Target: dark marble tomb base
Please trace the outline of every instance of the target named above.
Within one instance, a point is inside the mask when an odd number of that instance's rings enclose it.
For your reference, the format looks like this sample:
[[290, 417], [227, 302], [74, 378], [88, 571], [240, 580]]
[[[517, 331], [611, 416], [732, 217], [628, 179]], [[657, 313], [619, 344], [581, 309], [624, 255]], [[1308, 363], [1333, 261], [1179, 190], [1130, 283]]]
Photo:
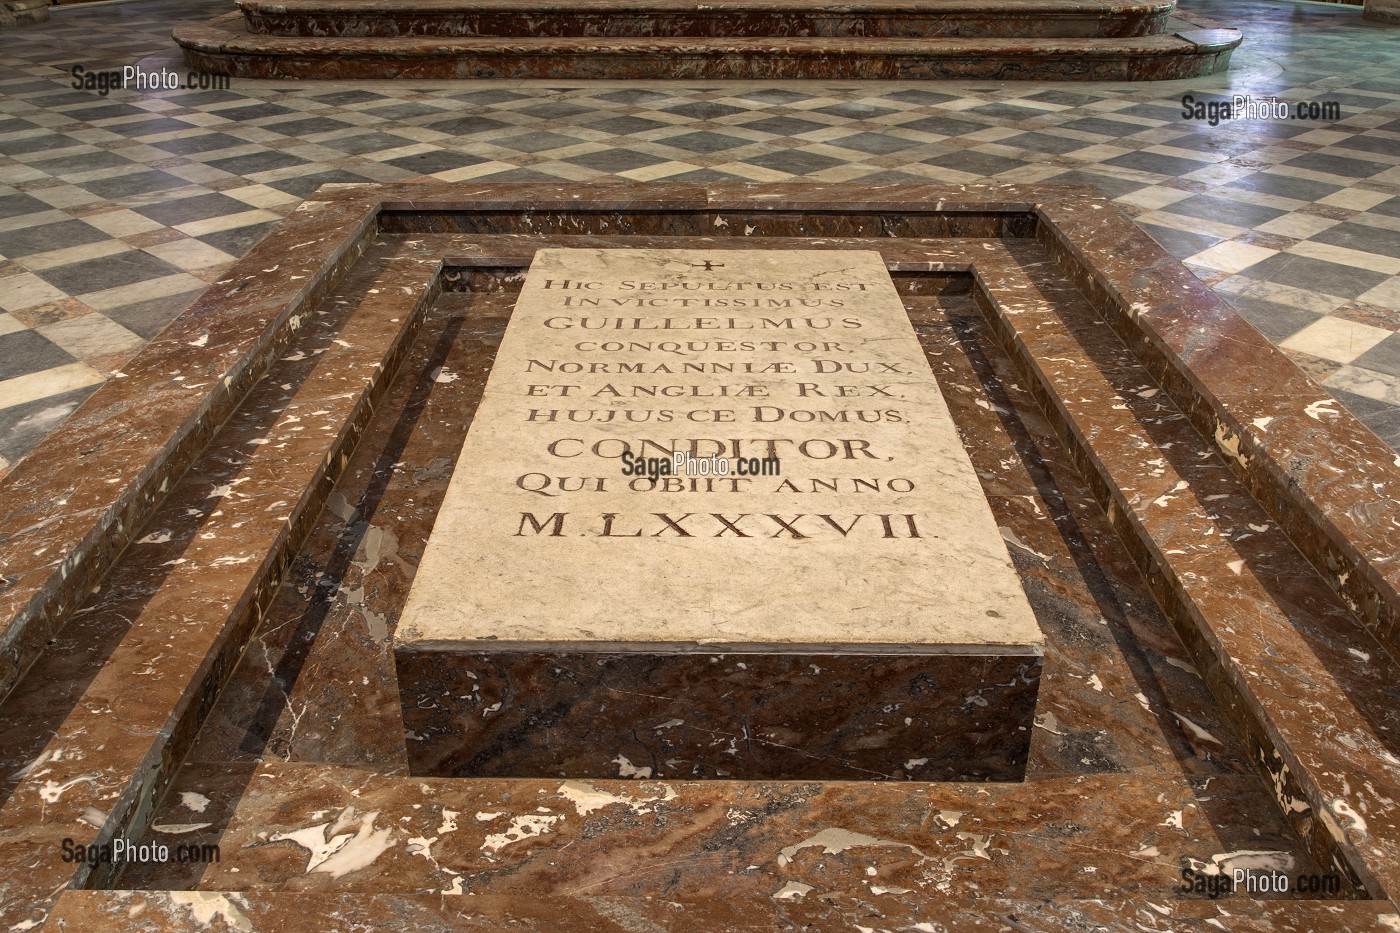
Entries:
[[799, 654], [627, 653], [517, 651], [453, 653], [399, 650], [396, 655], [411, 773], [425, 776], [614, 778], [635, 776], [669, 779], [724, 778], [751, 780], [1020, 780], [1024, 773], [1042, 665], [1040, 656]]

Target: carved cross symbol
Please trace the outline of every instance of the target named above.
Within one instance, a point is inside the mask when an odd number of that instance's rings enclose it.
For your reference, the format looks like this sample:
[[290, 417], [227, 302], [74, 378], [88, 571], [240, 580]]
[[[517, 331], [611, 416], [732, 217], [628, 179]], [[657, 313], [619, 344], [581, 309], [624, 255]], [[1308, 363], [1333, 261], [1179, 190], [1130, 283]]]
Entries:
[[701, 268], [705, 271], [712, 271], [717, 268], [724, 268], [724, 263], [715, 263], [709, 260], [704, 260], [703, 264], [690, 264], [691, 266]]

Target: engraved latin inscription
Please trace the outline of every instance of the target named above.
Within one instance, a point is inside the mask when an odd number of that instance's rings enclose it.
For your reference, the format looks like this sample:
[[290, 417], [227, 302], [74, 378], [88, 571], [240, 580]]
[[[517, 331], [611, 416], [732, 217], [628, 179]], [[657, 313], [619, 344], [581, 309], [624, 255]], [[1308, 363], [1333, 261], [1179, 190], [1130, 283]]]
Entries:
[[992, 517], [909, 321], [878, 254], [864, 251], [547, 250], [536, 253], [435, 526], [395, 638], [420, 647], [492, 642], [708, 643], [802, 645], [872, 643], [894, 650], [927, 651], [942, 646], [1035, 646], [1041, 639]]

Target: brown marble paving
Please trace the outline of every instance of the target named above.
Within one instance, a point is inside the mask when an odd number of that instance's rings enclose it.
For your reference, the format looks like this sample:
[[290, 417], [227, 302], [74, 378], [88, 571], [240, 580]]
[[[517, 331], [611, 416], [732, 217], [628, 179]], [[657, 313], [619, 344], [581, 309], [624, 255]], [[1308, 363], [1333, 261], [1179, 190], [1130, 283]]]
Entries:
[[[1300, 208], [1298, 212], [1335, 220], [1347, 220], [1353, 217], [1359, 212], [1353, 209], [1313, 203]], [[1286, 145], [1287, 141], [1281, 141], [1275, 145]]]
[[1320, 382], [1340, 369], [1343, 365], [1335, 361], [1327, 360], [1292, 348], [1288, 348], [1284, 350], [1287, 357], [1314, 381]]
[[1392, 331], [1400, 331], [1400, 309], [1359, 302], [1351, 302], [1333, 311], [1330, 315], [1351, 321], [1383, 328]]
[[[116, 556], [128, 537], [157, 536], [126, 550], [107, 578], [33, 583], [86, 602], [0, 710], [12, 790], [0, 811], [0, 907], [7, 925], [42, 921], [67, 869], [53, 855], [59, 833], [95, 838], [92, 824], [155, 825], [153, 839], [221, 842], [218, 864], [128, 868], [119, 885], [203, 888], [190, 894], [67, 891], [51, 920], [160, 929], [221, 922], [252, 929], [481, 925], [692, 925], [702, 916], [730, 929], [808, 924], [872, 928], [1165, 929], [1204, 923], [1229, 929], [1393, 929], [1400, 920], [1389, 901], [1194, 899], [1179, 891], [1182, 869], [1252, 859], [1361, 880], [1337, 894], [1383, 896], [1394, 884], [1394, 662], [1361, 626], [1396, 609], [1387, 589], [1391, 462], [1349, 416], [1305, 409], [1325, 396], [1103, 201], [1066, 188], [765, 186], [538, 189], [423, 185], [326, 191], [224, 280], [245, 282], [303, 240], [305, 214], [342, 219], [314, 275], [294, 293], [350, 315], [326, 347], [327, 321], [288, 312], [286, 296], [238, 316], [201, 303], [172, 330], [185, 336], [181, 374], [275, 365], [292, 379], [201, 381], [167, 410], [162, 429], [131, 433], [133, 394], [87, 404], [76, 416], [104, 429], [118, 480], [89, 492], [88, 527], [120, 505], [133, 527], [101, 550], [69, 531], [68, 546]], [[809, 245], [878, 245], [894, 270], [1047, 638], [1046, 667], [1024, 784], [705, 782], [677, 784], [409, 777], [387, 641], [509, 307], [512, 272], [537, 245], [681, 245], [782, 248], [807, 235]], [[407, 304], [448, 255], [450, 288], [403, 347], [404, 365], [369, 419], [364, 369], [336, 369], [331, 360], [382, 358], [410, 318], [370, 325], [354, 309]], [[15, 470], [38, 528], [64, 520], [72, 476], [41, 475], [30, 457]], [[171, 480], [164, 512], [129, 491], [145, 475]], [[0, 537], [0, 569], [28, 556], [26, 537]], [[1294, 451], [1286, 469], [1255, 469], [1277, 442]], [[281, 418], [288, 395], [309, 405], [301, 432]], [[293, 538], [283, 528], [278, 498], [304, 504]], [[379, 236], [359, 237], [383, 201], [393, 206]], [[354, 325], [381, 335], [377, 352], [344, 337]], [[132, 369], [171, 361], [174, 346], [141, 354]], [[1365, 577], [1366, 602], [1346, 606], [1352, 575]], [[350, 458], [323, 467], [328, 438]], [[214, 567], [206, 589], [180, 586]], [[461, 800], [457, 830], [438, 831]], [[441, 897], [460, 881], [468, 898]], [[1359, 470], [1373, 489], [1347, 484]]]
[[1281, 251], [1285, 251], [1295, 246], [1301, 241], [1296, 238], [1275, 234], [1268, 234], [1252, 231], [1235, 238], [1234, 242], [1244, 243]]
[[69, 298], [10, 313], [13, 317], [30, 327], [35, 328], [71, 319], [92, 312], [92, 308], [78, 300]]
[[[626, 210], [608, 209], [585, 213], [575, 210], [566, 202], [546, 202], [533, 206], [525, 216], [518, 216], [521, 206], [507, 202], [489, 205], [493, 210], [470, 214], [446, 211], [435, 201], [387, 204], [380, 223], [385, 232], [498, 234], [512, 239], [477, 246], [529, 256], [539, 236], [595, 236], [599, 245], [621, 242], [618, 238], [640, 236], [702, 238], [707, 247], [743, 248], [755, 238], [791, 238], [796, 242], [850, 242], [860, 238], [955, 238], [959, 241], [1029, 237], [1036, 225], [1029, 206], [1010, 205], [1007, 212], [994, 213], [974, 204], [935, 203], [932, 210], [897, 218], [887, 217], [877, 205], [856, 205], [838, 214], [824, 214], [819, 205], [798, 199], [775, 205], [717, 200], [691, 215], [653, 213], [647, 204]], [[744, 232], [742, 239], [728, 234], [715, 236], [715, 228], [735, 227]], [[961, 257], [961, 266], [969, 266], [966, 257]]]

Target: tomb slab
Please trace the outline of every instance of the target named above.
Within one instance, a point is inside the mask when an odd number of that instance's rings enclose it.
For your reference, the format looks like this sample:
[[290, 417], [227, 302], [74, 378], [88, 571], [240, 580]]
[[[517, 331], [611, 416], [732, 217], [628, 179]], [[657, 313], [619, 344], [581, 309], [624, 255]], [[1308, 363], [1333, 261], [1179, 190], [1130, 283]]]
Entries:
[[482, 776], [628, 776], [629, 771], [704, 777], [1007, 779], [1021, 774], [1040, 671], [1041, 635], [909, 318], [878, 254], [864, 251], [543, 250], [535, 256], [394, 636], [414, 772]]

